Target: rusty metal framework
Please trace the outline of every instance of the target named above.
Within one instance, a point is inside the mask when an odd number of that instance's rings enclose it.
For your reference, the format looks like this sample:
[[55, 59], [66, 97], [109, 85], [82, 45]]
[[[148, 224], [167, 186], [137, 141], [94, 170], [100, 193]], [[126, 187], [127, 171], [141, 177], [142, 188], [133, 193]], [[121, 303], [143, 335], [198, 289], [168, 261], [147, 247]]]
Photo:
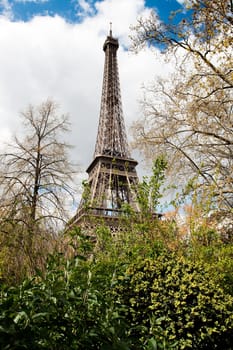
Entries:
[[109, 155], [114, 157], [116, 156], [124, 158], [130, 158], [127, 141], [122, 108], [121, 96], [118, 69], [117, 58], [118, 40], [113, 38], [110, 33], [105, 42], [103, 48], [105, 52], [105, 61], [103, 83], [102, 93], [100, 114], [97, 138], [94, 156], [103, 155]]
[[73, 219], [73, 222], [80, 223], [86, 214], [87, 209], [90, 216], [101, 217], [111, 221], [118, 219], [122, 212], [123, 205], [127, 203], [136, 211], [139, 211], [135, 192], [138, 181], [136, 170], [137, 161], [132, 158], [129, 151], [123, 115], [121, 97], [117, 58], [118, 40], [113, 38], [111, 28], [110, 32], [105, 41], [103, 48], [105, 55], [105, 60], [101, 104], [98, 131], [93, 161], [92, 161], [87, 170], [88, 178], [89, 196], [82, 199], [77, 213]]

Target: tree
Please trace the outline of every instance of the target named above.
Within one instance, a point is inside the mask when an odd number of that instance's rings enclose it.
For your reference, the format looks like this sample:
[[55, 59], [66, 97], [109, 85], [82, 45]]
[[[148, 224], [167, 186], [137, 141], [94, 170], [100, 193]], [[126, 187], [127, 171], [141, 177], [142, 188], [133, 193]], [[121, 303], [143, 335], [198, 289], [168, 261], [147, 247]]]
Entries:
[[158, 210], [159, 203], [162, 196], [162, 186], [165, 180], [165, 172], [167, 167], [167, 163], [165, 158], [162, 154], [161, 156], [155, 159], [152, 169], [152, 175], [149, 179], [147, 176], [144, 176], [142, 181], [137, 186], [137, 198], [140, 208], [141, 215], [145, 215], [148, 216], [148, 214], [153, 216]]
[[[42, 252], [48, 238], [47, 232], [53, 233], [53, 225], [60, 221], [66, 221], [65, 201], [66, 195], [72, 196], [71, 180], [74, 173], [74, 168], [68, 158], [68, 150], [70, 146], [62, 140], [62, 134], [69, 130], [68, 116], [63, 114], [59, 115], [57, 105], [53, 100], [48, 100], [38, 106], [29, 106], [27, 110], [22, 113], [23, 124], [26, 135], [23, 139], [16, 137], [14, 139], [14, 143], [8, 147], [6, 152], [0, 156], [2, 167], [0, 177], [0, 187], [1, 195], [0, 199], [2, 215], [1, 220], [2, 241], [14, 236], [14, 244], [23, 251], [30, 259], [31, 265], [33, 265], [32, 258], [34, 245], [41, 246], [39, 251]], [[41, 239], [39, 243], [39, 236]]]
[[[158, 47], [166, 53], [166, 58], [174, 63], [175, 56], [175, 70], [172, 77], [167, 80], [159, 80], [146, 89], [143, 105], [145, 113], [144, 118], [134, 125], [136, 144], [150, 154], [166, 153], [172, 169], [182, 180], [194, 176], [198, 178], [200, 186], [211, 186], [214, 200], [218, 208], [230, 210], [233, 206], [233, 117], [232, 113], [233, 99], [232, 95], [233, 81], [232, 58], [232, 43], [233, 7], [231, 0], [192, 0], [187, 2], [186, 15], [173, 13], [168, 23], [162, 23], [153, 11], [149, 18], [140, 19], [134, 29], [133, 46], [136, 50], [147, 44]], [[180, 16], [184, 17], [178, 22]]]

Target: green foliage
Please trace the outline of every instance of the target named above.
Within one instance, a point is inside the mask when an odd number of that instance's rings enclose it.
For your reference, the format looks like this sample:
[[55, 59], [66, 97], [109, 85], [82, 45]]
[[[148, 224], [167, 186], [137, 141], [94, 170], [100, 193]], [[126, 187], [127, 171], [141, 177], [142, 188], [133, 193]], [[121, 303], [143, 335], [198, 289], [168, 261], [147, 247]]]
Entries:
[[224, 245], [216, 231], [208, 223], [207, 219], [200, 220], [201, 203], [197, 202], [190, 216], [190, 225], [184, 236], [179, 237], [180, 229], [174, 220], [162, 221], [150, 214], [158, 205], [161, 195], [160, 191], [165, 179], [164, 174], [166, 163], [163, 158], [159, 158], [154, 166], [152, 178], [145, 180], [139, 189], [142, 200], [143, 214], [139, 219], [127, 205], [122, 220], [122, 230], [113, 236], [109, 228], [103, 225], [101, 221], [96, 222], [94, 236], [78, 227], [74, 228], [64, 240], [62, 250], [66, 253], [59, 253], [50, 256], [45, 270], [36, 272], [33, 278], [26, 279], [15, 287], [1, 287], [0, 318], [0, 348], [4, 350], [33, 349], [67, 350], [78, 349], [121, 350], [192, 349], [197, 350], [206, 349], [231, 350], [233, 339], [233, 309], [232, 244]]
[[220, 235], [216, 231], [203, 227], [199, 227], [199, 230], [194, 233], [190, 239], [190, 240], [183, 250], [183, 254], [188, 257], [192, 261], [201, 262], [207, 264], [209, 269], [209, 272], [221, 285], [225, 292], [231, 294], [233, 297], [233, 273], [232, 275], [233, 267], [233, 244], [224, 244], [221, 239]]
[[[181, 196], [186, 199], [185, 216], [185, 224], [186, 228], [184, 240], [180, 242], [180, 248], [182, 245], [182, 254], [187, 257], [192, 261], [198, 262], [202, 262], [208, 265], [211, 275], [216, 277], [216, 279], [221, 285], [227, 293], [233, 294], [233, 277], [232, 273], [233, 269], [233, 254], [231, 221], [232, 213], [222, 211], [217, 207], [215, 199], [215, 185], [209, 186], [200, 186], [196, 180], [197, 179], [191, 179], [185, 191]], [[224, 227], [224, 222], [226, 218], [227, 222], [226, 227]]]
[[232, 334], [233, 328], [232, 304], [233, 298], [229, 295], [227, 295], [211, 276], [206, 268], [200, 264], [189, 262], [172, 254], [163, 254], [154, 259], [147, 259], [129, 266], [125, 274], [118, 278], [118, 283], [115, 288], [117, 299], [117, 304], [125, 306], [125, 311], [124, 316], [130, 320], [132, 336], [136, 339], [141, 339], [142, 343], [153, 337], [161, 342], [165, 342], [169, 346], [173, 346], [177, 349], [231, 349], [231, 345], [233, 340]]
[[45, 274], [39, 272], [31, 279], [27, 279], [17, 287], [2, 287], [0, 313], [0, 348], [4, 350], [9, 349], [49, 349], [53, 350], [80, 349], [146, 350], [159, 349], [224, 349], [231, 349], [233, 321], [232, 312], [232, 297], [217, 284], [212, 270], [199, 262], [191, 262], [192, 256], [184, 258], [178, 250], [170, 254], [165, 241], [157, 234], [160, 229], [166, 235], [166, 229], [156, 221], [153, 232], [124, 231], [112, 237], [107, 227], [98, 227], [96, 234], [97, 238], [95, 243], [79, 229], [73, 230], [71, 240], [72, 255], [68, 258], [60, 253], [50, 257]]
[[1, 295], [0, 340], [0, 349], [59, 349], [107, 349], [110, 344], [112, 349], [129, 349], [120, 335], [124, 335], [124, 323], [119, 316], [117, 311], [113, 310], [105, 289], [110, 280], [104, 278], [103, 270], [95, 266], [94, 275], [90, 264], [75, 258], [71, 260], [65, 260], [60, 254], [50, 259], [45, 277], [39, 274], [34, 279], [26, 280], [18, 287], [3, 289]]
[[90, 186], [89, 184], [85, 179], [82, 183], [83, 192], [82, 193], [82, 199], [85, 211], [86, 210], [89, 208], [90, 204]]
[[153, 164], [152, 171], [152, 176], [149, 178], [146, 176], [143, 177], [143, 181], [138, 185], [137, 190], [137, 197], [141, 210], [143, 214], [150, 213], [155, 213], [158, 206], [159, 202], [162, 197], [161, 188], [164, 183], [165, 179], [165, 172], [167, 168], [167, 162], [164, 156], [162, 155], [157, 157]]

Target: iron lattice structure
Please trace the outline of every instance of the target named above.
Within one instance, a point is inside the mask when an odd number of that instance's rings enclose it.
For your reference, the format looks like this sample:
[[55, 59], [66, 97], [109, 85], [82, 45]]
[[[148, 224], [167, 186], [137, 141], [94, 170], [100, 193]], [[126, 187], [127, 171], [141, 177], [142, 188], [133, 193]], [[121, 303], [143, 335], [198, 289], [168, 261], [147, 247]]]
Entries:
[[139, 211], [136, 199], [135, 189], [138, 182], [138, 177], [136, 171], [137, 162], [130, 155], [123, 116], [120, 87], [117, 59], [118, 40], [112, 37], [112, 32], [111, 30], [105, 41], [103, 48], [105, 55], [105, 60], [101, 104], [98, 131], [93, 161], [92, 161], [87, 170], [88, 176], [88, 196], [84, 196], [81, 202], [77, 213], [73, 219], [74, 223], [79, 224], [87, 214], [93, 217], [100, 217], [111, 223], [116, 222], [122, 212], [123, 205], [127, 203], [136, 211]]

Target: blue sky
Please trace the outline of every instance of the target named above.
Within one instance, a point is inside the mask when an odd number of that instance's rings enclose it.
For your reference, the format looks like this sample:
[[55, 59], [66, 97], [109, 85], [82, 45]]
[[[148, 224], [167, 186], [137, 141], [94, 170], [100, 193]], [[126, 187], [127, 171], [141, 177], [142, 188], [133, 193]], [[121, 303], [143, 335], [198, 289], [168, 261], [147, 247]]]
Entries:
[[[8, 11], [10, 8], [12, 15], [12, 19], [17, 20], [29, 21], [33, 17], [37, 15], [47, 15], [51, 16], [58, 15], [64, 18], [71, 23], [75, 23], [83, 19], [83, 16], [89, 11], [93, 16], [96, 12], [95, 5], [95, 0], [80, 0], [82, 1], [74, 0], [0, 0], [0, 9], [2, 13], [8, 8]], [[154, 8], [157, 9], [160, 16], [163, 20], [167, 20], [169, 15], [170, 11], [174, 11], [181, 8], [182, 0], [178, 1], [174, 0], [146, 0], [145, 5], [150, 8]]]

